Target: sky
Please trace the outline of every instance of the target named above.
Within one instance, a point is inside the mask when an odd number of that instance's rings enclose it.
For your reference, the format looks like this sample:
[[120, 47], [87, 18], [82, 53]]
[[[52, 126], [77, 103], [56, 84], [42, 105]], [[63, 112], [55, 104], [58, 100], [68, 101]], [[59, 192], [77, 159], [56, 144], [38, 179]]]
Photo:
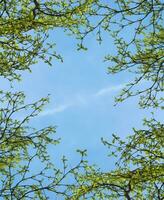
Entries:
[[[56, 30], [51, 32], [49, 40], [57, 42], [56, 51], [60, 53], [64, 59], [63, 64], [54, 59], [52, 67], [48, 67], [45, 63], [40, 62], [32, 67], [32, 73], [24, 72], [23, 77], [21, 82], [15, 84], [15, 88], [18, 90], [23, 90], [26, 94], [28, 102], [29, 101], [37, 100], [50, 94], [50, 102], [39, 116], [32, 121], [33, 126], [42, 127], [49, 125], [53, 125], [57, 126], [56, 138], [61, 138], [61, 143], [54, 148], [50, 148], [49, 152], [54, 160], [59, 159], [62, 155], [66, 155], [71, 163], [75, 163], [78, 159], [76, 149], [87, 149], [90, 163], [95, 163], [104, 169], [109, 169], [114, 166], [113, 161], [107, 157], [108, 151], [101, 142], [101, 137], [109, 140], [112, 139], [112, 134], [115, 133], [123, 138], [132, 133], [132, 127], [141, 128], [142, 126], [142, 119], [146, 116], [150, 119], [150, 110], [143, 110], [138, 107], [138, 102], [137, 98], [131, 98], [116, 106], [114, 106], [114, 97], [117, 96], [125, 84], [132, 79], [132, 76], [127, 72], [114, 75], [107, 74], [107, 67], [111, 64], [103, 61], [105, 56], [109, 53], [117, 53], [112, 40], [107, 34], [103, 34], [103, 41], [101, 45], [96, 42], [94, 33], [90, 35], [85, 42], [86, 46], [88, 47], [88, 51], [77, 51], [77, 41], [72, 37], [67, 36], [62, 30]], [[161, 114], [157, 112], [156, 114], [158, 118], [162, 118]]]

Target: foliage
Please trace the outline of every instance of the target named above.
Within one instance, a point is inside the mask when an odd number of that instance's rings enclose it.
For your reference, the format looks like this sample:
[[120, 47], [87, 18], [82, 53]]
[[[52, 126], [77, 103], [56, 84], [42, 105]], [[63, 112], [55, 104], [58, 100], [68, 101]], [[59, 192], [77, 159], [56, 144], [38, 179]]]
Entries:
[[[141, 200], [152, 199], [163, 199], [163, 161], [164, 157], [163, 152], [163, 145], [164, 141], [163, 136], [164, 129], [163, 124], [154, 119], [150, 120], [144, 120], [144, 124], [147, 128], [139, 130], [134, 129], [134, 134], [129, 136], [126, 141], [121, 140], [118, 136], [114, 135], [111, 143], [103, 139], [101, 140], [109, 149], [111, 156], [117, 156], [119, 157], [115, 170], [106, 172], [89, 165], [85, 159], [86, 151], [78, 151], [82, 157], [79, 162], [73, 168], [69, 168], [66, 157], [62, 157], [62, 166], [59, 170], [51, 161], [51, 157], [48, 153], [48, 148], [59, 143], [59, 139], [54, 139], [55, 127], [50, 126], [39, 130], [30, 126], [32, 118], [38, 116], [44, 105], [48, 102], [48, 98], [43, 98], [36, 102], [27, 104], [25, 101], [25, 95], [21, 92], [8, 92], [0, 91], [0, 147], [0, 198], [5, 200], [14, 199], [18, 200], [31, 199], [47, 199], [53, 197], [73, 200], [84, 199], [126, 199], [130, 200], [135, 199]], [[117, 55], [106, 55], [105, 60], [111, 62], [108, 71], [113, 74], [127, 70], [134, 73], [136, 77], [134, 81], [127, 85], [115, 102], [120, 102], [131, 96], [141, 95], [139, 104], [142, 108], [151, 107], [162, 108], [163, 98], [162, 98], [164, 74], [163, 61], [163, 43], [164, 33], [162, 25], [162, 19], [163, 5], [161, 0], [137, 0], [139, 1], [125, 0], [108, 1], [102, 0], [89, 0], [85, 1], [77, 0], [60, 1], [52, 0], [48, 1], [36, 0], [0, 0], [0, 76], [11, 80], [20, 78], [21, 71], [30, 70], [31, 66], [41, 59], [50, 65], [53, 57], [63, 59], [55, 52], [53, 52], [54, 44], [51, 44], [46, 41], [49, 36], [49, 30], [57, 28], [61, 28], [72, 33], [80, 40], [79, 49], [85, 49], [84, 41], [88, 34], [95, 31], [97, 35], [97, 40], [101, 43], [104, 31], [109, 32], [114, 39], [117, 50]], [[35, 163], [40, 166], [40, 171], [37, 167], [37, 173], [34, 167]], [[128, 38], [123, 34], [131, 31]]]
[[[38, 130], [30, 126], [31, 119], [38, 116], [44, 105], [48, 102], [48, 98], [43, 98], [36, 102], [27, 104], [25, 101], [25, 94], [22, 92], [8, 92], [0, 91], [0, 104], [1, 102], [0, 114], [0, 198], [8, 200], [11, 199], [48, 199], [52, 193], [57, 196], [64, 196], [64, 198], [69, 194], [65, 193], [68, 189], [66, 184], [74, 175], [76, 170], [83, 168], [87, 164], [84, 160], [85, 152], [79, 151], [81, 158], [79, 162], [73, 168], [69, 168], [65, 157], [62, 158], [62, 164], [60, 169], [54, 166], [47, 149], [59, 143], [59, 139], [54, 139], [55, 127], [50, 126]], [[15, 79], [19, 80], [21, 77], [21, 71], [30, 70], [30, 66], [41, 60], [50, 65], [53, 57], [63, 60], [54, 50], [55, 45], [46, 41], [49, 36], [49, 31], [56, 28], [62, 28], [65, 30], [73, 29], [75, 25], [79, 27], [85, 26], [86, 20], [86, 16], [92, 4], [92, 0], [82, 1], [77, 0], [73, 1], [59, 1], [53, 0], [49, 1], [33, 0], [8, 0], [0, 0], [0, 76], [4, 77], [11, 81]], [[34, 165], [39, 165], [36, 172]], [[62, 181], [67, 180], [65, 183]]]
[[5, 0], [1, 0], [0, 3], [0, 49], [1, 47], [0, 56], [0, 75], [7, 78], [11, 80], [20, 78], [20, 74], [17, 73], [22, 70], [30, 70], [30, 66], [36, 63], [39, 59], [43, 60], [47, 64], [51, 65], [51, 61], [53, 57], [55, 57], [62, 60], [61, 56], [56, 53], [53, 48], [55, 44], [51, 44], [45, 41], [48, 37], [48, 31], [56, 28], [71, 29], [75, 26], [79, 27], [85, 24], [86, 19], [86, 15], [92, 3], [92, 0], [82, 1], [76, 0], [62, 1], [50, 0], [52, 1], [32, 0], [11, 0], [7, 1]]
[[[111, 59], [111, 61], [115, 62], [115, 66], [108, 69], [112, 73], [116, 73], [123, 70], [128, 69], [134, 68], [134, 73], [138, 75], [133, 82], [127, 84], [126, 88], [124, 88], [119, 98], [115, 98], [117, 102], [122, 101], [128, 97], [133, 96], [140, 95], [140, 101], [139, 103], [142, 108], [150, 107], [152, 106], [156, 108], [160, 106], [162, 107], [163, 102], [163, 98], [161, 93], [163, 92], [164, 84], [164, 79], [163, 56], [164, 52], [162, 47], [163, 45], [164, 32], [162, 28], [158, 33], [151, 33], [142, 40], [136, 41], [136, 45], [137, 51], [134, 53], [129, 51], [125, 52], [124, 51], [125, 46], [121, 44], [119, 48], [122, 55], [122, 57], [117, 57], [112, 56], [110, 57], [106, 57], [107, 59]], [[140, 85], [137, 91], [133, 90], [138, 84], [142, 84], [142, 90]]]
[[38, 156], [43, 157], [43, 161], [47, 156], [46, 149], [46, 145], [49, 143], [56, 143], [57, 141], [50, 138], [48, 134], [55, 132], [55, 127], [49, 127], [39, 130], [32, 129], [29, 125], [30, 119], [38, 115], [41, 110], [43, 106], [47, 101], [49, 99], [43, 98], [36, 102], [29, 104], [24, 104], [25, 95], [21, 92], [12, 93], [10, 92], [1, 92], [1, 97], [0, 95], [1, 104], [0, 115], [0, 143], [1, 147], [0, 152], [0, 163], [1, 169], [9, 165], [15, 166], [17, 162], [15, 161], [22, 161], [24, 155], [25, 159], [27, 155], [27, 150], [30, 146], [36, 149]]
[[[111, 199], [163, 199], [163, 161], [164, 157], [163, 150], [163, 136], [164, 128], [162, 124], [153, 119], [149, 121], [144, 119], [144, 125], [148, 127], [146, 130], [134, 130], [134, 134], [128, 137], [127, 141], [122, 140], [114, 134], [112, 144], [102, 139], [102, 141], [109, 149], [111, 156], [118, 156], [120, 157], [116, 165], [116, 169], [112, 171], [104, 172], [100, 169], [89, 165], [85, 159], [86, 154], [85, 151], [79, 151], [81, 158], [79, 162], [72, 168], [68, 167], [67, 159], [63, 156], [62, 160], [63, 166], [59, 169], [54, 166], [47, 151], [50, 144], [56, 144], [60, 141], [49, 136], [55, 132], [55, 127], [49, 127], [37, 130], [29, 126], [31, 119], [39, 114], [43, 106], [49, 100], [45, 98], [31, 104], [25, 104], [24, 100], [25, 96], [20, 92], [16, 93], [6, 92], [8, 93], [1, 92], [1, 103], [4, 105], [1, 109], [1, 130], [0, 171], [1, 182], [0, 183], [0, 196], [4, 199], [48, 199], [53, 193], [53, 197], [68, 199]], [[35, 171], [34, 164], [40, 165], [40, 170]]]
[[[40, 129], [39, 130], [30, 126], [31, 120], [35, 117], [37, 117], [45, 104], [48, 100], [47, 98], [43, 98], [36, 102], [28, 104], [25, 104], [25, 95], [21, 92], [11, 93], [13, 92], [1, 92], [1, 104], [3, 107], [0, 111], [0, 151], [0, 198], [7, 200], [14, 199], [18, 200], [33, 199], [48, 199], [51, 195], [59, 197], [62, 196], [65, 198], [69, 196], [68, 189], [68, 180], [71, 180], [76, 174], [77, 169], [80, 172], [87, 164], [85, 157], [85, 151], [79, 151], [80, 155], [80, 160], [74, 167], [70, 168], [67, 163], [67, 160], [64, 156], [61, 160], [61, 167], [59, 168], [55, 167], [49, 154], [48, 149], [59, 143], [59, 139], [54, 138], [55, 128], [51, 126]], [[37, 168], [34, 166], [37, 165]]]
[[106, 172], [98, 171], [92, 171], [85, 175], [79, 176], [79, 184], [74, 187], [72, 199], [87, 199], [88, 196], [90, 200], [91, 199], [125, 199], [129, 200], [136, 199], [163, 199], [164, 179], [163, 165], [164, 157], [163, 146], [164, 140], [163, 136], [164, 128], [163, 124], [160, 123], [153, 119], [149, 121], [144, 119], [144, 125], [148, 127], [147, 129], [143, 130], [134, 130], [134, 134], [129, 136], [127, 141], [122, 140], [117, 136], [113, 134], [113, 139], [112, 144], [102, 139], [102, 141], [109, 149], [111, 153], [110, 157], [113, 156], [119, 156], [119, 160], [116, 164], [116, 169], [112, 171]]
[[141, 0], [137, 1], [127, 0], [123, 0], [109, 1], [100, 0], [95, 2], [92, 11], [90, 11], [91, 18], [89, 18], [86, 30], [82, 30], [77, 27], [78, 37], [81, 41], [80, 46], [84, 46], [85, 39], [89, 33], [94, 32], [97, 34], [97, 40], [101, 43], [103, 39], [103, 35], [104, 31], [108, 32], [113, 37], [115, 44], [117, 53], [113, 55], [110, 54], [105, 56], [105, 61], [109, 62], [108, 72], [112, 74], [117, 74], [118, 72], [127, 71], [133, 73], [132, 77], [135, 77], [133, 81], [127, 84], [118, 98], [116, 98], [116, 102], [121, 102], [129, 97], [139, 95], [141, 99], [139, 103], [142, 108], [151, 107], [149, 106], [157, 107], [162, 106], [163, 100], [162, 95], [158, 93], [163, 92], [164, 82], [163, 83], [164, 77], [163, 76], [164, 72], [163, 61], [163, 41], [164, 35], [162, 15], [163, 13], [163, 2], [160, 0]]
[[[87, 35], [92, 32], [96, 32], [97, 36], [97, 40], [101, 43], [103, 39], [103, 30], [107, 31], [113, 37], [117, 51], [117, 55], [107, 55], [104, 61], [109, 61], [110, 65], [108, 69], [108, 73], [115, 74], [119, 72], [126, 71], [133, 73], [135, 77], [134, 81], [127, 84], [125, 88], [121, 92], [120, 96], [116, 98], [116, 103], [124, 100], [129, 97], [139, 95], [140, 97], [139, 105], [143, 108], [163, 108], [163, 99], [162, 94], [164, 86], [163, 47], [163, 41], [164, 33], [162, 23], [163, 3], [159, 0], [142, 0], [138, 1], [124, 0], [119, 0], [115, 1], [96, 1], [93, 9], [90, 13], [94, 20], [88, 21], [87, 30], [81, 30], [77, 28], [78, 37], [81, 41], [79, 46], [83, 46]], [[163, 161], [164, 157], [163, 152], [163, 136], [164, 128], [162, 124], [153, 119], [149, 121], [144, 120], [144, 125], [149, 128], [141, 130], [134, 130], [134, 134], [125, 141], [123, 141], [117, 136], [113, 134], [113, 143], [102, 140], [104, 144], [108, 146], [110, 151], [111, 155], [119, 157], [115, 171], [104, 172], [96, 169], [84, 175], [79, 175], [79, 183], [74, 187], [73, 192], [72, 199], [156, 199], [163, 199]], [[115, 151], [111, 151], [111, 147], [115, 147]]]

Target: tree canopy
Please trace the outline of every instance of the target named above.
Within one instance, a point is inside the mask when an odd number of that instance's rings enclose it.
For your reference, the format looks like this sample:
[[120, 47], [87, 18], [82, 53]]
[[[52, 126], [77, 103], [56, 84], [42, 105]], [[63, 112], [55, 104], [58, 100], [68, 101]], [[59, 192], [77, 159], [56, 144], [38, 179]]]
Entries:
[[[54, 135], [56, 128], [51, 126], [39, 129], [31, 127], [30, 123], [33, 118], [38, 115], [48, 101], [48, 97], [33, 103], [26, 103], [25, 98], [26, 95], [22, 92], [4, 91], [0, 90], [0, 97], [0, 197], [5, 200], [48, 199], [53, 192], [54, 198], [60, 198], [73, 200], [84, 199], [125, 199], [129, 200], [136, 199], [140, 200], [153, 199], [163, 200], [163, 191], [164, 182], [163, 163], [164, 156], [163, 149], [164, 139], [163, 135], [164, 131], [164, 126], [153, 117], [150, 119], [144, 119], [144, 128], [140, 130], [133, 129], [133, 133], [125, 141], [113, 134], [113, 140], [110, 142], [102, 138], [103, 144], [109, 148], [109, 155], [119, 157], [114, 170], [104, 171], [94, 166], [89, 165], [85, 157], [86, 151], [77, 150], [81, 154], [79, 162], [73, 168], [69, 168], [65, 157], [62, 158], [62, 166], [59, 170], [52, 162], [48, 152], [48, 147], [58, 144], [59, 140]], [[136, 1], [128, 0], [118, 0], [109, 2], [104, 0], [90, 0], [84, 1], [76, 0], [60, 1], [52, 0], [48, 1], [36, 0], [23, 0], [19, 1], [15, 0], [0, 0], [0, 76], [10, 81], [21, 78], [21, 71], [30, 70], [32, 65], [41, 60], [50, 65], [53, 58], [62, 59], [60, 55], [54, 51], [54, 44], [46, 42], [49, 35], [49, 31], [58, 28], [62, 28], [72, 34], [80, 41], [78, 45], [78, 49], [85, 49], [85, 39], [90, 32], [95, 32], [97, 36], [97, 40], [101, 43], [103, 39], [103, 34], [105, 30], [113, 37], [117, 51], [117, 55], [105, 55], [105, 61], [109, 62], [108, 73], [115, 74], [127, 70], [135, 75], [135, 79], [125, 87], [119, 97], [116, 98], [116, 103], [121, 102], [129, 97], [139, 95], [140, 97], [139, 104], [141, 108], [163, 108], [163, 99], [162, 94], [164, 86], [163, 48], [164, 30], [162, 24], [163, 3], [159, 0], [140, 0]], [[40, 170], [36, 172], [32, 166], [37, 162], [40, 164]], [[128, 38], [122, 33], [126, 31], [131, 32]]]
[[51, 65], [51, 61], [53, 57], [60, 59], [62, 58], [55, 52], [54, 48], [54, 44], [46, 42], [46, 40], [48, 37], [48, 31], [57, 28], [62, 28], [65, 30], [73, 29], [74, 26], [79, 27], [84, 26], [86, 21], [86, 16], [89, 10], [93, 0], [81, 1], [77, 0], [73, 1], [58, 1], [54, 0], [48, 1], [33, 0], [35, 1], [27, 0], [23, 0], [19, 1], [15, 0], [5, 1], [7, 0], [2, 0], [0, 6], [0, 28], [0, 46], [3, 50], [0, 55], [0, 63], [1, 67], [0, 71], [0, 75], [7, 78], [11, 79], [20, 78], [18, 74], [19, 70], [30, 70], [30, 66], [36, 63], [40, 59], [47, 63]]
[[[151, 1], [147, 0], [135, 1], [120, 0], [111, 2], [101, 1], [97, 1], [91, 16], [98, 17], [97, 20], [88, 22], [88, 29], [83, 32], [79, 30], [81, 45], [85, 45], [85, 39], [89, 33], [95, 31], [99, 42], [103, 41], [103, 32], [106, 31], [113, 37], [117, 50], [116, 56], [109, 53], [104, 60], [109, 62], [108, 73], [115, 74], [126, 70], [134, 74], [135, 78], [133, 82], [127, 84], [118, 97], [116, 97], [116, 103], [121, 102], [127, 98], [133, 96], [140, 96], [139, 104], [141, 108], [154, 108], [163, 109], [164, 72], [163, 59], [163, 35], [164, 37], [162, 22], [163, 5], [162, 1], [155, 0]], [[128, 137], [125, 141], [120, 139], [117, 135], [113, 135], [113, 139], [111, 143], [102, 138], [102, 141], [109, 149], [110, 155], [118, 157], [118, 162], [116, 162], [116, 167], [114, 171], [105, 172], [97, 170], [79, 176], [79, 184], [76, 185], [73, 192], [72, 199], [156, 199], [163, 199], [163, 161], [164, 157], [163, 150], [163, 135], [164, 129], [163, 124], [153, 118], [149, 120], [144, 119], [144, 123], [145, 129], [139, 130], [133, 129], [133, 134]], [[124, 32], [129, 32], [128, 38]]]
[[147, 129], [143, 130], [134, 130], [133, 134], [129, 136], [127, 141], [123, 141], [117, 136], [113, 134], [113, 141], [110, 143], [102, 138], [102, 142], [109, 148], [110, 156], [120, 156], [116, 164], [116, 169], [112, 171], [108, 172], [103, 172], [95, 169], [84, 175], [79, 176], [79, 180], [78, 184], [74, 186], [72, 198], [70, 199], [125, 199], [129, 200], [136, 199], [163, 199], [163, 184], [164, 180], [163, 163], [164, 156], [163, 149], [163, 136], [164, 126], [158, 122], [154, 119], [148, 121], [144, 119], [144, 123]]
[[[109, 62], [108, 72], [111, 74], [116, 74], [123, 71], [128, 71], [134, 74], [135, 78], [133, 82], [127, 84], [126, 88], [122, 92], [120, 96], [116, 98], [116, 102], [120, 102], [124, 100], [128, 97], [139, 95], [140, 97], [140, 106], [144, 108], [152, 106], [157, 107], [163, 103], [163, 99], [159, 93], [163, 91], [164, 70], [163, 67], [163, 42], [164, 32], [162, 23], [163, 5], [162, 1], [158, 0], [141, 0], [137, 1], [125, 0], [112, 1], [108, 2], [103, 0], [95, 1], [92, 11], [89, 12], [91, 16], [88, 21], [86, 30], [82, 30], [77, 27], [77, 30], [73, 33], [78, 32], [78, 37], [81, 41], [80, 46], [85, 45], [85, 39], [89, 33], [94, 32], [97, 34], [97, 39], [100, 43], [103, 39], [103, 32], [106, 31], [113, 37], [117, 51], [115, 55], [110, 54], [105, 56], [105, 61]], [[138, 89], [137, 85], [142, 85], [142, 89]]]

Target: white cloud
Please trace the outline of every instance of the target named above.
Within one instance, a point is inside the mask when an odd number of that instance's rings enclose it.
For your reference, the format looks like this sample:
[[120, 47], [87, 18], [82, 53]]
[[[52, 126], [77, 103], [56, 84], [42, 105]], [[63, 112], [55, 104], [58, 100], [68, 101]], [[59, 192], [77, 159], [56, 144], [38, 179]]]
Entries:
[[95, 94], [96, 97], [103, 96], [110, 94], [112, 92], [118, 91], [122, 89], [125, 85], [126, 84], [119, 84], [121, 85], [111, 86], [107, 87], [100, 90]]
[[119, 85], [106, 87], [101, 89], [95, 93], [88, 95], [84, 95], [78, 94], [71, 99], [70, 103], [66, 104], [62, 104], [57, 106], [53, 109], [49, 109], [44, 111], [39, 115], [40, 117], [45, 116], [52, 115], [54, 114], [63, 112], [71, 107], [79, 106], [89, 104], [92, 100], [102, 96], [108, 95], [112, 93], [113, 92], [121, 90], [125, 85], [126, 84], [121, 84]]
[[56, 113], [59, 113], [64, 111], [73, 105], [71, 104], [62, 104], [64, 105], [59, 105], [57, 106], [53, 109], [48, 109], [42, 112], [41, 112], [39, 116], [43, 117], [42, 116], [52, 115]]

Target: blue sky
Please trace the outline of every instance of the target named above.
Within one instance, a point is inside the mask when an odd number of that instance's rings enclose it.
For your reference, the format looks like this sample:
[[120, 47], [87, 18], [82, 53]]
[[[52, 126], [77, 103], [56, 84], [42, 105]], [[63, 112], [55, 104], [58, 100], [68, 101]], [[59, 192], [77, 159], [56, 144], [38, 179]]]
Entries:
[[[77, 158], [76, 149], [88, 149], [88, 156], [91, 163], [95, 163], [104, 168], [110, 168], [114, 164], [107, 159], [107, 149], [101, 144], [100, 140], [101, 136], [110, 140], [112, 133], [116, 133], [123, 138], [132, 132], [132, 127], [140, 128], [142, 125], [142, 119], [146, 116], [150, 117], [150, 111], [138, 109], [137, 98], [132, 98], [119, 105], [114, 108], [114, 98], [120, 91], [123, 86], [131, 79], [131, 75], [128, 73], [121, 73], [117, 75], [107, 75], [107, 67], [110, 63], [103, 62], [104, 56], [109, 53], [117, 53], [111, 38], [104, 34], [104, 39], [102, 45], [100, 45], [95, 41], [95, 37], [92, 33], [86, 41], [88, 51], [77, 51], [76, 48], [77, 41], [73, 38], [67, 36], [60, 30], [51, 32], [50, 41], [55, 41], [57, 44], [56, 51], [61, 53], [64, 59], [64, 63], [61, 63], [55, 60], [53, 62], [53, 66], [49, 67], [41, 62], [32, 67], [32, 73], [23, 73], [23, 81], [15, 84], [16, 89], [25, 91], [28, 100], [32, 101], [51, 94], [51, 100], [39, 117], [33, 120], [33, 126], [42, 127], [49, 125], [57, 125], [57, 137], [62, 137], [61, 144], [53, 149], [49, 149], [51, 155], [56, 157], [54, 159], [60, 158], [63, 154], [67, 156], [71, 163], [76, 162]], [[162, 115], [157, 111], [158, 118], [162, 118]]]

